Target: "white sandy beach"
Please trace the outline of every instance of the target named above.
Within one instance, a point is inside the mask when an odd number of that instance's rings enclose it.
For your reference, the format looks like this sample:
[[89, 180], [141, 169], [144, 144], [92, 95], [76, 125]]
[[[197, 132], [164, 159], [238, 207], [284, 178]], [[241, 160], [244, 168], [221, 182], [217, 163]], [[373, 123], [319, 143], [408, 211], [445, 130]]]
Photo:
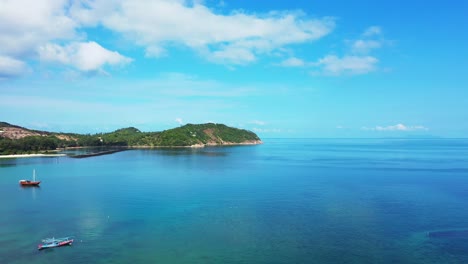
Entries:
[[12, 155], [0, 155], [0, 158], [23, 158], [40, 157], [51, 157], [66, 156], [66, 154], [16, 154]]

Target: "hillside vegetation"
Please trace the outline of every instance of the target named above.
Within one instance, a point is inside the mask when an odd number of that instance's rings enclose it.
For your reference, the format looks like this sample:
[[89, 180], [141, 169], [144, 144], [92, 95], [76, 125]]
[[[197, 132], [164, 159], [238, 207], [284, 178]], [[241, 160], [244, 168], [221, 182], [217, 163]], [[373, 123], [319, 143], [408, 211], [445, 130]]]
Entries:
[[87, 135], [72, 133], [58, 133], [33, 130], [9, 124], [4, 122], [0, 122], [0, 155], [44, 152], [57, 150], [57, 148], [78, 147], [159, 147], [196, 147], [220, 145], [253, 144], [261, 144], [260, 138], [253, 132], [246, 130], [234, 128], [221, 124], [208, 123], [206, 124], [189, 124], [160, 132], [142, 132], [136, 128], [132, 127], [120, 129], [109, 133], [87, 134]]
[[234, 128], [221, 124], [207, 123], [209, 124], [197, 124], [199, 125], [190, 124], [161, 132], [157, 137], [155, 146], [181, 146], [204, 145], [223, 145], [247, 143], [260, 143], [260, 138], [253, 132], [241, 129]]

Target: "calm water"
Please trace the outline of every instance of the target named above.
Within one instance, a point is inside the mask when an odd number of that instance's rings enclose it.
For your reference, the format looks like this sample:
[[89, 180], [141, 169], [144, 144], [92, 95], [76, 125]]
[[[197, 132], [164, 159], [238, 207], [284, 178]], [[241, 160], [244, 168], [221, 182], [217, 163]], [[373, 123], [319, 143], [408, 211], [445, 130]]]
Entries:
[[[301, 140], [267, 139], [263, 145], [253, 146], [166, 150], [132, 150], [109, 155], [83, 159], [74, 159], [66, 157], [50, 158], [0, 159], [0, 263], [289, 263], [468, 263], [468, 140]], [[42, 238], [75, 235], [74, 246], [42, 251], [36, 249]], [[17, 184], [20, 179], [31, 178], [33, 168], [42, 184], [40, 188], [22, 188]]]

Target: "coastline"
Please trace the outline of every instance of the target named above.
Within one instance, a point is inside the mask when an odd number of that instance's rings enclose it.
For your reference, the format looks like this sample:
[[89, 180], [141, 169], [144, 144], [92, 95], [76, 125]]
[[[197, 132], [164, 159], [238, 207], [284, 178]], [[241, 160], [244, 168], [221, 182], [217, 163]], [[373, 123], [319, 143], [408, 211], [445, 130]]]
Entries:
[[247, 141], [236, 143], [231, 142], [215, 143], [204, 143], [206, 144], [201, 143], [192, 145], [182, 146], [140, 146], [127, 146], [128, 149], [145, 149], [166, 148], [195, 148], [214, 147], [233, 146], [254, 145], [259, 145], [264, 143], [260, 140], [255, 140], [251, 141]]
[[0, 155], [0, 158], [25, 158], [42, 157], [53, 157], [66, 156], [66, 154], [14, 154], [10, 155]]
[[[167, 148], [193, 148], [216, 147], [231, 146], [254, 145], [264, 144], [261, 140], [254, 140], [252, 141], [247, 141], [238, 143], [228, 142], [224, 142], [220, 144], [218, 143], [214, 143], [198, 144], [186, 146], [130, 146], [120, 147], [120, 150], [116, 150], [110, 151], [113, 153], [119, 151], [127, 149], [144, 149]], [[0, 159], [17, 158], [23, 158], [46, 157], [58, 157], [67, 156], [67, 154], [42, 154], [20, 154], [4, 155], [0, 155]], [[101, 155], [106, 154], [111, 154], [108, 150], [103, 152], [93, 153], [81, 155], [77, 155], [85, 157]], [[73, 149], [88, 148], [86, 147], [72, 147], [68, 148], [61, 149], [63, 150], [68, 149]]]

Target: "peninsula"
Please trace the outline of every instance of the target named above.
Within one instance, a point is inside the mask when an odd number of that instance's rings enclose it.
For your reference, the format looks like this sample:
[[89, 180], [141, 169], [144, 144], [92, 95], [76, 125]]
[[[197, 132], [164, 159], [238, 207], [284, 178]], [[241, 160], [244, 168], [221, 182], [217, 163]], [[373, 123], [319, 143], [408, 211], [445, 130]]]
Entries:
[[4, 122], [0, 122], [0, 155], [47, 153], [53, 152], [59, 149], [78, 147], [115, 147], [138, 148], [173, 147], [198, 147], [213, 146], [236, 145], [253, 145], [262, 143], [261, 139], [253, 132], [247, 130], [230, 127], [223, 124], [208, 123], [204, 124], [189, 124], [175, 128], [166, 130], [159, 132], [143, 132], [133, 127], [119, 129], [113, 132], [107, 133], [88, 134], [68, 133], [62, 133], [34, 130], [29, 129]]

